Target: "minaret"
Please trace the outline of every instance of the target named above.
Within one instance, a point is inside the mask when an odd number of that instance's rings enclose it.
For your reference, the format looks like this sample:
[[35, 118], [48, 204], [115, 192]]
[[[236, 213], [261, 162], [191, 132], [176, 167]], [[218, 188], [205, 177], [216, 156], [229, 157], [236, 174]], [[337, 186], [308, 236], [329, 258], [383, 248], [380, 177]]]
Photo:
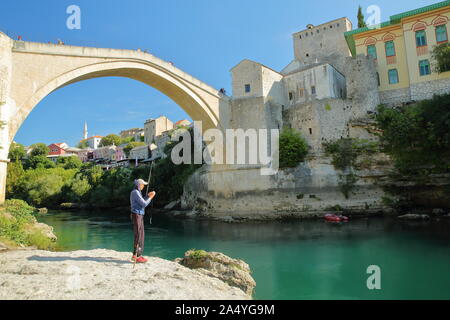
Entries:
[[84, 135], [84, 139], [87, 139], [88, 137], [88, 136], [87, 121], [86, 123], [85, 121], [83, 135]]

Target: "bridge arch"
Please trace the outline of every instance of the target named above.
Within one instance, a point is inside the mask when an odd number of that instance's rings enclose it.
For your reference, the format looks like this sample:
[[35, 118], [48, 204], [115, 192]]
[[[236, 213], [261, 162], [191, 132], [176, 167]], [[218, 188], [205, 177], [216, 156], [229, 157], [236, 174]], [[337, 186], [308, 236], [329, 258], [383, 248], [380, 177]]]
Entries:
[[13, 40], [0, 31], [0, 205], [4, 202], [9, 147], [17, 132], [30, 113], [46, 96], [62, 87], [81, 81], [94, 78], [115, 76], [133, 79], [149, 85], [167, 96], [180, 106], [194, 121], [202, 121], [203, 129], [216, 128], [223, 130], [229, 125], [229, 104], [230, 100], [226, 95], [179, 69], [171, 63], [158, 58], [151, 54], [137, 50], [128, 50], [49, 44]]
[[17, 109], [17, 113], [11, 117], [9, 125], [10, 139], [11, 142], [21, 125], [35, 107], [47, 96], [51, 93], [61, 88], [80, 81], [102, 77], [108, 77], [112, 76], [129, 78], [146, 84], [161, 92], [170, 98], [176, 103], [194, 120], [201, 120], [205, 128], [221, 127], [220, 120], [214, 109], [207, 102], [182, 80], [144, 61], [137, 61], [132, 60], [125, 60], [109, 61], [91, 64], [73, 69], [62, 74], [50, 80], [44, 85], [38, 89]]

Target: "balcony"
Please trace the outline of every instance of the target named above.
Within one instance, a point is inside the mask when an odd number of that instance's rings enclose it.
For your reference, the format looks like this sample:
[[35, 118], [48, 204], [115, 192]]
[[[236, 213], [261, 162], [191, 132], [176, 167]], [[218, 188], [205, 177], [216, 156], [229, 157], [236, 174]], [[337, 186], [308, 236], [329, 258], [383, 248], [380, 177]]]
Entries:
[[416, 47], [418, 57], [419, 56], [420, 56], [428, 54], [428, 46], [419, 46], [421, 47]]
[[395, 64], [396, 64], [397, 60], [396, 62], [396, 56], [389, 56], [385, 58], [387, 59], [386, 60], [388, 65]]

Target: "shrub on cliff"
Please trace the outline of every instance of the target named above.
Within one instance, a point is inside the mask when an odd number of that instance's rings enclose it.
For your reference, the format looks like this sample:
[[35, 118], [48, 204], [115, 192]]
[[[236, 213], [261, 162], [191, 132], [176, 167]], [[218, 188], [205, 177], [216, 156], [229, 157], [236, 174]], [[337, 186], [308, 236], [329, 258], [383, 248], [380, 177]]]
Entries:
[[450, 94], [435, 96], [431, 99], [422, 101], [405, 107], [395, 109], [384, 106], [379, 107], [376, 119], [379, 127], [382, 131], [381, 140], [384, 151], [392, 156], [399, 171], [404, 174], [431, 173], [441, 173], [450, 172]]
[[279, 164], [280, 168], [285, 168], [296, 167], [299, 163], [303, 162], [305, 158], [308, 153], [309, 148], [307, 143], [300, 133], [290, 128], [284, 128], [280, 134], [279, 145]]
[[41, 249], [50, 249], [54, 247], [54, 241], [46, 233], [37, 222], [35, 218], [36, 210], [25, 202], [26, 201], [13, 199], [11, 200], [6, 200], [5, 204], [0, 212], [0, 240], [14, 246], [20, 245], [29, 246], [35, 246]]

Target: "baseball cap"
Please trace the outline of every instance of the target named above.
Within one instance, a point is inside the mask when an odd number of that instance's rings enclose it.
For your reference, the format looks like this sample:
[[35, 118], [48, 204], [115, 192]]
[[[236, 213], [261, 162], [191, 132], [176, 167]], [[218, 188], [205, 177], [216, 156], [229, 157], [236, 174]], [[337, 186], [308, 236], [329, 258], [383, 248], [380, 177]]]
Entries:
[[149, 184], [142, 179], [137, 179], [136, 181], [135, 179], [135, 184], [138, 185], [147, 185]]

